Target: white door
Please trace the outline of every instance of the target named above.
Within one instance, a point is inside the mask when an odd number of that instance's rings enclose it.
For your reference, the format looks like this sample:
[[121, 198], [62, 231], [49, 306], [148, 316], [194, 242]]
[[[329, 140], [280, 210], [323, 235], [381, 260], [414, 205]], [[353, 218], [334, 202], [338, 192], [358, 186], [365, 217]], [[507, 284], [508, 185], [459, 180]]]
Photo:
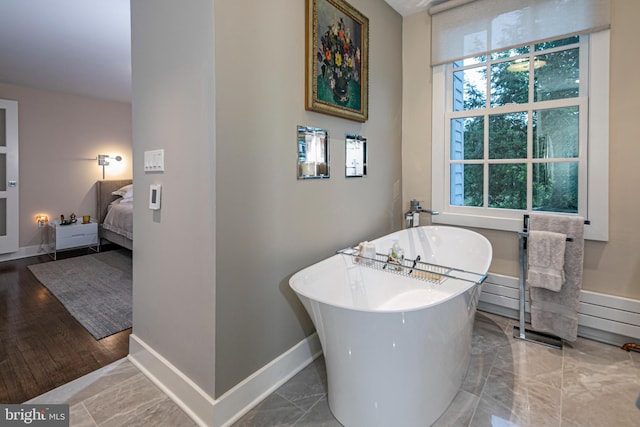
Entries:
[[16, 101], [0, 100], [0, 253], [16, 252], [19, 247], [19, 210], [18, 173], [18, 105]]

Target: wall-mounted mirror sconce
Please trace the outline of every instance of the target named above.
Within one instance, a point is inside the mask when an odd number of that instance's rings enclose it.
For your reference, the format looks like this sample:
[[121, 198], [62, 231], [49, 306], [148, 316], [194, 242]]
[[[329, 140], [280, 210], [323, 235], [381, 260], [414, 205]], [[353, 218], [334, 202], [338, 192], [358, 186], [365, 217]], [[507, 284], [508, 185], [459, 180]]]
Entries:
[[328, 131], [318, 128], [298, 126], [297, 131], [298, 156], [297, 167], [297, 175], [298, 179], [308, 179], [329, 178]]
[[359, 135], [347, 134], [345, 140], [345, 177], [365, 177], [367, 174], [367, 139]]
[[104, 181], [105, 177], [105, 166], [107, 166], [110, 164], [109, 161], [110, 159], [118, 161], [122, 161], [122, 157], [118, 155], [114, 156], [106, 155], [100, 155], [100, 153], [97, 157], [99, 167], [100, 166], [102, 166], [102, 178]]

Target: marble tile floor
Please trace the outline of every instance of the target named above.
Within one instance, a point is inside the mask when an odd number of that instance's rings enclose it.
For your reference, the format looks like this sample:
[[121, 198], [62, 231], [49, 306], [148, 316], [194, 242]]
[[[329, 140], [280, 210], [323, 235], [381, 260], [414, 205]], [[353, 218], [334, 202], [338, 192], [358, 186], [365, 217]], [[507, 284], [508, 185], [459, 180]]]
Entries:
[[[624, 351], [618, 347], [580, 338], [575, 343], [567, 344], [560, 350], [512, 338], [514, 320], [478, 311], [474, 327], [471, 365], [457, 397], [434, 426], [521, 427], [527, 426], [588, 427], [631, 426], [640, 425], [640, 410], [635, 406], [640, 390], [640, 353]], [[195, 426], [193, 421], [126, 359], [117, 362], [30, 401], [29, 403], [69, 403], [71, 426]], [[233, 424], [233, 427], [278, 426], [340, 427], [340, 423], [332, 416], [327, 403], [326, 375], [323, 357], [313, 362]]]
[[124, 358], [26, 402], [34, 404], [55, 404], [64, 403], [69, 404], [70, 426], [85, 427], [107, 426], [114, 427], [152, 426], [191, 427], [197, 425], [178, 406], [127, 359]]

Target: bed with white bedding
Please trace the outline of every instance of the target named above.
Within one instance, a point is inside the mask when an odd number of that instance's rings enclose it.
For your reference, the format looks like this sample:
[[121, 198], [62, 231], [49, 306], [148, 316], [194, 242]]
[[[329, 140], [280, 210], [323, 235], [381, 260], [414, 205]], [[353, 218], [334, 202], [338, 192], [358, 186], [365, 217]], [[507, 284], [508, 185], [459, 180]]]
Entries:
[[132, 250], [133, 236], [133, 191], [132, 180], [103, 180], [97, 182], [97, 208], [99, 235], [101, 242], [105, 240]]

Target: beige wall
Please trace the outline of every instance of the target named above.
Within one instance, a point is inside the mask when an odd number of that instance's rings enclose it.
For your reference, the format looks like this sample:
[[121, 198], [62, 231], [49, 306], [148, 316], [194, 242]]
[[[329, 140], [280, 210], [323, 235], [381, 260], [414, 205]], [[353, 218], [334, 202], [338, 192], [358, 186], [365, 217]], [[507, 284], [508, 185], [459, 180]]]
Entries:
[[[587, 241], [585, 249], [585, 269], [583, 289], [640, 300], [640, 228], [637, 224], [637, 214], [640, 208], [640, 198], [634, 186], [640, 182], [640, 171], [635, 162], [640, 153], [640, 146], [637, 142], [636, 103], [640, 96], [640, 87], [633, 82], [633, 71], [640, 66], [636, 43], [640, 33], [636, 17], [640, 15], [640, 3], [621, 0], [612, 0], [611, 14], [610, 148], [609, 215], [609, 242]], [[425, 12], [404, 19], [404, 78], [405, 96], [403, 108], [405, 119], [403, 123], [403, 167], [405, 204], [416, 195], [428, 194], [431, 184], [430, 170], [425, 174], [425, 165], [410, 160], [423, 156], [431, 150], [430, 126], [431, 120], [431, 91], [430, 73], [424, 73], [429, 60], [429, 50], [430, 18]], [[490, 272], [517, 276], [517, 236], [513, 233], [484, 230], [478, 230], [489, 238], [493, 244], [494, 257]], [[406, 88], [420, 88], [413, 92], [414, 96], [406, 93]], [[424, 43], [415, 41], [416, 34], [423, 39]], [[416, 73], [415, 69], [422, 69], [422, 73]]]
[[[304, 111], [305, 2], [286, 0], [260, 2], [215, 0], [216, 19], [217, 179], [216, 196], [217, 212], [216, 396], [221, 394], [296, 344], [312, 332], [313, 328], [303, 308], [288, 286], [288, 278], [301, 268], [333, 254], [336, 249], [384, 234], [400, 227], [401, 209], [401, 115], [402, 77], [401, 72], [402, 18], [382, 0], [351, 0], [351, 4], [370, 19], [369, 121], [362, 123]], [[296, 180], [296, 125], [320, 127], [329, 131], [331, 176], [328, 180]], [[369, 175], [365, 178], [344, 178], [345, 153], [344, 137], [347, 132], [367, 136], [369, 150]]]
[[50, 219], [58, 218], [60, 214], [96, 215], [95, 181], [102, 179], [102, 170], [95, 159], [98, 154], [120, 154], [124, 160], [116, 165], [118, 170], [108, 166], [106, 179], [130, 178], [132, 174], [131, 123], [131, 104], [108, 101], [4, 84], [0, 84], [0, 98], [18, 101], [19, 123], [19, 184], [20, 212], [19, 247], [40, 245], [42, 235], [35, 223], [35, 214], [46, 213]]
[[[430, 17], [426, 12], [411, 15], [404, 18], [403, 25], [403, 82], [402, 159], [403, 205], [408, 209], [411, 200], [415, 199], [421, 202], [421, 206], [425, 208], [431, 208], [431, 147], [429, 143], [432, 131], [430, 115], [425, 112], [431, 112], [431, 88], [430, 43]], [[427, 214], [421, 214], [420, 223], [425, 225], [430, 223], [431, 217]]]

